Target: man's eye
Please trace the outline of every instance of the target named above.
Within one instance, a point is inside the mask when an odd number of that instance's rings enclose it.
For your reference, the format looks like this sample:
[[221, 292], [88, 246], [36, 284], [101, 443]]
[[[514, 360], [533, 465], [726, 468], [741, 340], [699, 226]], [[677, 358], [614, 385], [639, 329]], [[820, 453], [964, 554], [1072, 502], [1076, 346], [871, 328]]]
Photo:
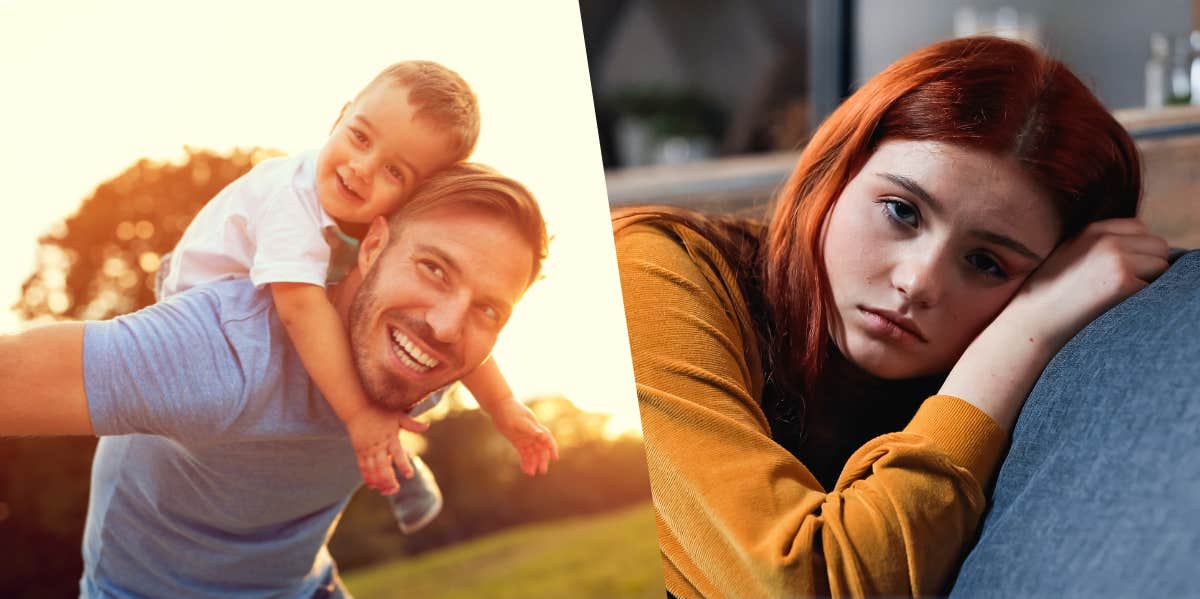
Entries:
[[445, 271], [438, 265], [434, 263], [426, 261], [424, 261], [419, 264], [429, 275], [439, 281], [445, 281]]
[[894, 199], [885, 199], [879, 201], [886, 216], [892, 220], [910, 227], [914, 227], [918, 225], [919, 215], [915, 207], [903, 201]]
[[989, 277], [1001, 280], [1006, 280], [1010, 277], [997, 261], [987, 254], [971, 254], [966, 257], [967, 262], [979, 272]]
[[492, 306], [483, 306], [481, 310], [486, 318], [494, 322], [499, 322], [501, 318], [500, 314], [498, 310]]

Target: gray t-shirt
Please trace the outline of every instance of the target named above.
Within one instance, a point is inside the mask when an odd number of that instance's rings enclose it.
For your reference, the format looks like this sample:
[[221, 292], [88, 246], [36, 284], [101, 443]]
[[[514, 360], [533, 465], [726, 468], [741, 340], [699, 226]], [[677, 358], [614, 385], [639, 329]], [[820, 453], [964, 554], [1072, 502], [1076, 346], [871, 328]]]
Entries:
[[244, 280], [229, 280], [201, 286], [133, 314], [85, 325], [83, 356], [85, 386], [93, 427], [101, 438], [94, 461], [83, 552], [85, 565], [81, 589], [82, 596], [223, 597], [312, 597], [334, 569], [325, 544], [350, 496], [362, 482], [345, 428], [309, 378], [274, 309], [269, 293]]

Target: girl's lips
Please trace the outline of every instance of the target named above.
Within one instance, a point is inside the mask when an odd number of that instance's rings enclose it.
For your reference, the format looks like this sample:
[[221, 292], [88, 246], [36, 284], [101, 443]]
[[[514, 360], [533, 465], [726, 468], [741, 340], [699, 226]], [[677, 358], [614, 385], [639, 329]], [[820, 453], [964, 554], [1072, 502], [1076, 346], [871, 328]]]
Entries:
[[916, 341], [925, 342], [926, 340], [913, 323], [886, 311], [863, 307], [859, 307], [859, 311], [863, 316], [869, 330], [894, 340], [907, 342]]

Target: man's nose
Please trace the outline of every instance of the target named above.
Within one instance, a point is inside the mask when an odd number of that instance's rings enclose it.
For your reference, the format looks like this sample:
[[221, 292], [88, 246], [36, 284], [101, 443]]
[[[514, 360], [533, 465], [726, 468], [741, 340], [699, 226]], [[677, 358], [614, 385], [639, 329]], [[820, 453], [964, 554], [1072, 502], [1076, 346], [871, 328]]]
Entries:
[[427, 312], [427, 321], [436, 340], [443, 343], [457, 343], [462, 337], [470, 306], [469, 298], [461, 294], [448, 296]]
[[942, 250], [914, 252], [899, 259], [892, 271], [892, 285], [901, 295], [907, 304], [911, 304], [917, 307], [928, 308], [937, 305], [941, 298], [943, 290], [944, 264], [946, 259]]

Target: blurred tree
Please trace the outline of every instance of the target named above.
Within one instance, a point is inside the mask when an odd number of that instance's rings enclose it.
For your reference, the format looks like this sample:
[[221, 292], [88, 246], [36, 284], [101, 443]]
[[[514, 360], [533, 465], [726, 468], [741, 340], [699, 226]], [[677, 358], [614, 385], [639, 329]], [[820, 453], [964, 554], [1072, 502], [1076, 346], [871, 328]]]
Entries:
[[[185, 156], [180, 162], [159, 162], [143, 159], [115, 177], [100, 184], [75, 213], [40, 238], [36, 269], [23, 285], [21, 298], [14, 307], [25, 319], [104, 319], [141, 308], [153, 302], [153, 281], [162, 255], [172, 249], [198, 210], [221, 189], [263, 159], [280, 153], [264, 149], [236, 150], [227, 155], [185, 147]], [[6, 558], [0, 561], [0, 597], [76, 597], [82, 568], [81, 547], [95, 438], [49, 438], [45, 439], [0, 439], [0, 547], [5, 547]]]
[[398, 531], [386, 501], [372, 491], [359, 492], [348, 507], [331, 542], [331, 551], [343, 569], [434, 549], [517, 525], [602, 512], [649, 500], [650, 492], [642, 439], [630, 436], [611, 438], [604, 432], [609, 416], [581, 411], [564, 397], [535, 398], [529, 405], [559, 441], [560, 460], [551, 464], [548, 474], [529, 478], [520, 473], [517, 453], [495, 430], [486, 414], [476, 409], [457, 409], [443, 415], [424, 435], [428, 448], [421, 454], [436, 476], [445, 498], [444, 512], [425, 529], [407, 537]]
[[115, 177], [100, 184], [75, 213], [40, 238], [35, 271], [23, 284], [21, 298], [14, 307], [25, 318], [105, 319], [142, 308], [153, 302], [153, 283], [162, 256], [172, 249], [199, 209], [229, 183], [250, 169], [256, 163], [279, 152], [261, 149], [235, 150], [229, 156], [185, 147], [186, 156], [178, 163], [143, 159]]

